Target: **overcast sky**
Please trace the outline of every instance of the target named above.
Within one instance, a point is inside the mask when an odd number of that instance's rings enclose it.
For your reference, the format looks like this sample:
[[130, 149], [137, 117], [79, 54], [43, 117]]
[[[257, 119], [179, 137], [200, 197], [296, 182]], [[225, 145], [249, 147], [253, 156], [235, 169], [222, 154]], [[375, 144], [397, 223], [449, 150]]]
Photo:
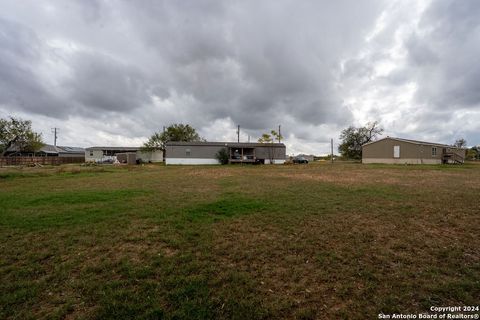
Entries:
[[32, 120], [36, 130], [42, 132], [46, 143], [53, 143], [52, 127], [60, 127], [58, 144], [84, 147], [98, 145], [139, 146], [153, 133], [172, 123], [189, 123], [210, 141], [236, 141], [236, 124], [242, 127], [241, 139], [254, 141], [263, 133], [277, 128], [281, 123], [288, 154], [301, 152], [319, 154], [328, 153], [330, 137], [338, 141], [340, 130], [350, 125], [363, 125], [369, 121], [380, 121], [387, 135], [452, 144], [459, 137], [466, 138], [469, 145], [480, 144], [480, 0], [399, 1], [281, 1], [208, 1], [112, 0], [44, 1], [0, 0], [0, 117], [16, 116]]

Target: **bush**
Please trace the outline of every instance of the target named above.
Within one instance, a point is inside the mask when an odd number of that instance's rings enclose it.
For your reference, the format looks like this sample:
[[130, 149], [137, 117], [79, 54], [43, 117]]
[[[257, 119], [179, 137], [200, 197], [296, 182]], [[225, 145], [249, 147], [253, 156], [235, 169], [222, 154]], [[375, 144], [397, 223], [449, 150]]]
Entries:
[[228, 164], [229, 158], [228, 152], [226, 148], [221, 148], [215, 155], [215, 157], [222, 165], [227, 164]]

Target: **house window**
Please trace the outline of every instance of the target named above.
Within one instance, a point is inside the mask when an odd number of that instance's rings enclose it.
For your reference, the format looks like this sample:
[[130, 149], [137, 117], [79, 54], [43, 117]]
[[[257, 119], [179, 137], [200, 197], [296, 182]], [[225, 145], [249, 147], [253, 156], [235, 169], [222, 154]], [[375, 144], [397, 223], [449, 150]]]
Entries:
[[437, 148], [436, 147], [432, 147], [432, 156], [436, 156], [437, 154]]
[[90, 151], [90, 156], [93, 156], [93, 150]]
[[186, 156], [191, 156], [191, 150], [190, 149], [186, 149]]

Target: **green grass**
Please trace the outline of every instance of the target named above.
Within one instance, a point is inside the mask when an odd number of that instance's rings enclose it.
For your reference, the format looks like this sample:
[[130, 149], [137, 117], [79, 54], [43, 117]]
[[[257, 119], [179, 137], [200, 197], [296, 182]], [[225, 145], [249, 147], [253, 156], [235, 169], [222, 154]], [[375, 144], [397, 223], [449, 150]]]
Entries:
[[480, 293], [479, 216], [480, 166], [473, 164], [462, 166], [399, 166], [323, 163], [304, 166], [233, 166], [187, 167], [176, 166], [96, 167], [67, 166], [26, 169], [0, 169], [0, 318], [11, 319], [259, 319], [374, 318], [380, 312], [427, 312], [431, 305], [478, 305]]

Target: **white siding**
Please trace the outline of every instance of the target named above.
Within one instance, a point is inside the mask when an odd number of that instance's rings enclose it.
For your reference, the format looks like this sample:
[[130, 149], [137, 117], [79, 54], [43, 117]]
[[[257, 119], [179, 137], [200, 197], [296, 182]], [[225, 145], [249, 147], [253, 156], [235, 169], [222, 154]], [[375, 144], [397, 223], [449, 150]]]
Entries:
[[198, 158], [168, 158], [167, 156], [166, 160], [166, 164], [169, 165], [210, 165], [219, 164], [218, 160], [214, 159]]
[[95, 150], [89, 151], [91, 150], [85, 150], [85, 162], [94, 162], [101, 161], [103, 157], [103, 151], [101, 150]]
[[142, 161], [147, 162], [162, 162], [163, 160], [163, 151], [159, 150], [151, 152], [147, 152], [137, 151], [136, 154], [136, 158], [138, 159], [142, 159]]
[[[284, 164], [286, 160], [280, 159], [274, 159], [273, 162], [273, 164]], [[269, 159], [265, 159], [265, 164], [270, 164], [270, 160]]]

